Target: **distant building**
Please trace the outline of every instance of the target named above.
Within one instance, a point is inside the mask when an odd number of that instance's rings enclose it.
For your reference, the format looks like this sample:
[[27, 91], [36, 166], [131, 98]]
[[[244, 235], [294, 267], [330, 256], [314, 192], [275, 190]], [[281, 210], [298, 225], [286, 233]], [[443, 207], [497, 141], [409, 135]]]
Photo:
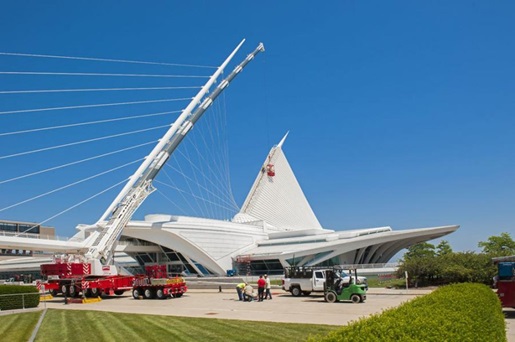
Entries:
[[[0, 279], [13, 279], [17, 281], [25, 281], [30, 282], [34, 279], [40, 278], [38, 266], [27, 263], [28, 260], [36, 260], [47, 257], [42, 251], [29, 249], [24, 249], [19, 246], [11, 246], [3, 244], [0, 249], [0, 262], [7, 262], [5, 263], [17, 266], [5, 268], [0, 267]], [[38, 223], [15, 221], [0, 220], [0, 240], [4, 237], [22, 237], [34, 239], [55, 239], [55, 228], [51, 227], [43, 226]]]
[[[55, 237], [55, 228], [43, 226], [37, 223], [14, 221], [10, 221], [0, 220], [0, 236], [16, 236], [27, 237], [27, 236], [39, 238], [50, 239]], [[11, 258], [14, 256], [24, 257], [29, 256], [33, 256], [33, 253], [38, 251], [13, 248], [2, 248], [0, 250], [0, 259]]]

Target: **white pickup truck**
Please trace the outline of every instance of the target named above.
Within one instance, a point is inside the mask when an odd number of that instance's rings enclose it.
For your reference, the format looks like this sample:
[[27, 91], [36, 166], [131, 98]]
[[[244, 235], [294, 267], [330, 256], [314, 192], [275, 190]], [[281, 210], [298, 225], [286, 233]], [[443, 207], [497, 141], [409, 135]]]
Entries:
[[[289, 291], [293, 296], [308, 295], [312, 292], [324, 292], [324, 286], [326, 279], [326, 270], [330, 268], [297, 267], [289, 267], [285, 269], [285, 277], [282, 281], [282, 289], [285, 291]], [[349, 283], [354, 280], [346, 273], [340, 270], [338, 272], [342, 278], [344, 283]], [[367, 278], [359, 276], [357, 280], [357, 284], [363, 284], [367, 285]]]

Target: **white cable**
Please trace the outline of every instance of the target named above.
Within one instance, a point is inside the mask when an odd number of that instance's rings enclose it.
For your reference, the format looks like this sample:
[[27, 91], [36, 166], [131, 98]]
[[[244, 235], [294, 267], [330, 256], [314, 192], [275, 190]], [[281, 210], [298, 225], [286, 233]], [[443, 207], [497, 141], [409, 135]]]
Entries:
[[29, 177], [48, 172], [68, 167], [74, 165], [97, 159], [118, 153], [141, 147], [147, 145], [155, 143], [155, 141], [148, 142], [133, 146], [115, 151], [87, 158], [81, 160], [60, 165], [46, 169], [19, 176], [13, 178], [0, 181], [0, 185], [6, 183]]
[[77, 203], [74, 205], [50, 217], [40, 222], [36, 225], [32, 227], [28, 230], [23, 232], [24, 233], [38, 226], [38, 225], [42, 225], [51, 220], [75, 208], [85, 203], [114, 188], [126, 182], [128, 180], [126, 179], [123, 180], [109, 187], [94, 195], [93, 195], [86, 199]]
[[54, 55], [36, 54], [18, 53], [6, 52], [0, 52], [0, 55], [13, 56], [29, 57], [52, 58], [60, 59], [83, 60], [93, 61], [110, 62], [126, 63], [139, 64], [160, 65], [173, 66], [187, 67], [208, 68], [216, 68], [218, 67], [212, 66], [195, 65], [158, 62], [139, 61], [131, 60], [110, 59], [102, 58], [81, 57], [69, 56]]
[[[201, 215], [205, 217], [206, 215], [203, 209], [195, 197], [194, 199], [196, 204], [200, 211]], [[193, 194], [193, 191], [189, 182], [186, 181], [186, 183], [188, 187], [190, 194]], [[183, 175], [183, 178], [185, 174], [182, 170], [181, 164], [177, 163], [178, 166], [181, 171], [179, 173]], [[180, 151], [178, 150], [174, 151], [176, 152]], [[187, 145], [182, 145], [185, 146]], [[184, 146], [183, 148], [185, 148]]]
[[176, 101], [180, 101], [191, 100], [191, 98], [176, 98], [174, 99], [164, 99], [156, 100], [138, 101], [130, 102], [110, 103], [102, 104], [86, 105], [74, 106], [56, 107], [46, 108], [32, 109], [22, 110], [6, 111], [0, 112], [0, 116], [1, 115], [20, 113], [38, 112], [47, 111], [59, 110], [74, 109], [87, 108], [102, 107], [122, 105], [142, 104], [147, 103], [172, 102]]
[[[210, 182], [214, 188], [218, 188], [219, 185], [215, 184], [211, 179], [204, 174], [202, 172], [191, 160], [188, 156], [186, 156], [183, 152], [179, 150], [178, 153], [181, 154], [192, 167], [192, 171], [193, 171], [197, 170], [200, 174]], [[182, 173], [182, 169], [180, 170], [176, 170], [174, 169], [177, 172]], [[173, 168], [171, 165], [169, 167]]]
[[[202, 197], [198, 196], [194, 194], [190, 194], [191, 196], [200, 200], [206, 203], [212, 204], [228, 210], [233, 210], [233, 208], [230, 208], [211, 201]], [[171, 185], [161, 182], [157, 181], [157, 182], [173, 189], [179, 191], [185, 191], [180, 189], [179, 188], [173, 187]]]
[[19, 202], [9, 206], [0, 209], [0, 212], [4, 211], [32, 201], [46, 196], [51, 194], [68, 188], [84, 182], [114, 171], [143, 160], [145, 158], [140, 158], [140, 159], [133, 161], [111, 169], [94, 175], [83, 179], [52, 190], [42, 194], [33, 197]]
[[90, 88], [58, 89], [51, 89], [29, 90], [20, 90], [4, 91], [0, 91], [0, 94], [19, 94], [42, 93], [50, 93], [73, 92], [89, 92], [112, 91], [130, 91], [153, 90], [167, 90], [190, 89], [198, 89], [202, 87], [196, 86], [192, 86], [188, 87], [184, 86], [185, 87], [153, 87], [131, 88]]
[[171, 203], [179, 210], [181, 211], [183, 215], [187, 215], [186, 211], [176, 203], [173, 201], [168, 197], [161, 191], [158, 189], [156, 189], [157, 193], [158, 193]]
[[[210, 190], [206, 187], [197, 182], [197, 185], [207, 192], [220, 200], [225, 203], [231, 205], [231, 203], [222, 198]], [[191, 181], [193, 182], [194, 180], [185, 174], [178, 170], [170, 166], [173, 170], [185, 177], [186, 179]], [[159, 183], [166, 184], [165, 182], [159, 181]], [[158, 182], [157, 179], [156, 182]], [[222, 190], [221, 193], [223, 193]]]
[[65, 76], [91, 76], [114, 77], [145, 77], [168, 78], [208, 78], [211, 76], [187, 75], [158, 74], [127, 74], [105, 73], [84, 73], [62, 72], [48, 72], [26, 71], [0, 71], [0, 74], [9, 75], [42, 75]]
[[176, 111], [171, 111], [154, 113], [118, 118], [102, 120], [86, 122], [72, 124], [38, 128], [12, 132], [0, 133], [0, 137], [4, 136], [29, 133], [51, 130], [74, 127], [86, 125], [89, 125], [105, 123], [135, 119], [144, 118], [163, 115], [179, 113], [183, 111], [178, 110]]
[[165, 127], [169, 127], [169, 125], [161, 125], [163, 126], [158, 126], [150, 128], [123, 133], [91, 139], [60, 145], [28, 151], [18, 153], [4, 156], [0, 156], [0, 160], [25, 155], [61, 148], [92, 142], [97, 141], [128, 135], [138, 133], [144, 132], [156, 129], [164, 128]]
[[[183, 193], [184, 192], [179, 191], [179, 193], [182, 197], [183, 199], [193, 212], [196, 212], [192, 205], [191, 204]], [[172, 184], [174, 186], [177, 188], [178, 188], [175, 184], [172, 179], [168, 174], [165, 169], [162, 169], [162, 171], [166, 176]], [[181, 208], [179, 206], [180, 210], [182, 210], [185, 214], [185, 211]]]

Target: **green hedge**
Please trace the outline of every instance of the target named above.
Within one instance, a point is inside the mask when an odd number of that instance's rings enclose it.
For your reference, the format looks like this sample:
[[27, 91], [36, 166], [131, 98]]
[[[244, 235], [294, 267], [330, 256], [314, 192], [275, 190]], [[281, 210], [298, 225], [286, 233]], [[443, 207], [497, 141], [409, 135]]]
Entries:
[[[506, 341], [506, 328], [501, 306], [496, 294], [488, 287], [482, 284], [465, 283], [445, 286], [440, 288], [428, 295], [417, 298], [400, 306], [360, 320], [333, 332], [323, 337], [312, 337], [307, 341], [324, 341], [328, 342], [345, 341], [457, 341]], [[373, 301], [373, 296], [367, 300], [368, 304]]]
[[34, 286], [5, 285], [0, 285], [0, 310], [8, 310], [37, 307], [39, 305], [40, 297], [38, 289]]

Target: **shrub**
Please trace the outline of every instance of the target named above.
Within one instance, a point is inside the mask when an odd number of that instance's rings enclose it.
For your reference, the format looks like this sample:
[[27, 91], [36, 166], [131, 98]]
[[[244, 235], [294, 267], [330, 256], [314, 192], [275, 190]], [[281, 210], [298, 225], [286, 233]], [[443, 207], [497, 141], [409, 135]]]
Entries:
[[5, 285], [0, 285], [0, 310], [8, 310], [38, 307], [40, 299], [39, 292], [37, 288], [33, 286]]
[[396, 308], [387, 310], [382, 313], [360, 320], [333, 332], [324, 337], [311, 338], [310, 341], [429, 341], [476, 341], [480, 339], [486, 341], [506, 341], [505, 322], [500, 303], [495, 293], [484, 284], [450, 284], [440, 288], [428, 295], [419, 297]]

